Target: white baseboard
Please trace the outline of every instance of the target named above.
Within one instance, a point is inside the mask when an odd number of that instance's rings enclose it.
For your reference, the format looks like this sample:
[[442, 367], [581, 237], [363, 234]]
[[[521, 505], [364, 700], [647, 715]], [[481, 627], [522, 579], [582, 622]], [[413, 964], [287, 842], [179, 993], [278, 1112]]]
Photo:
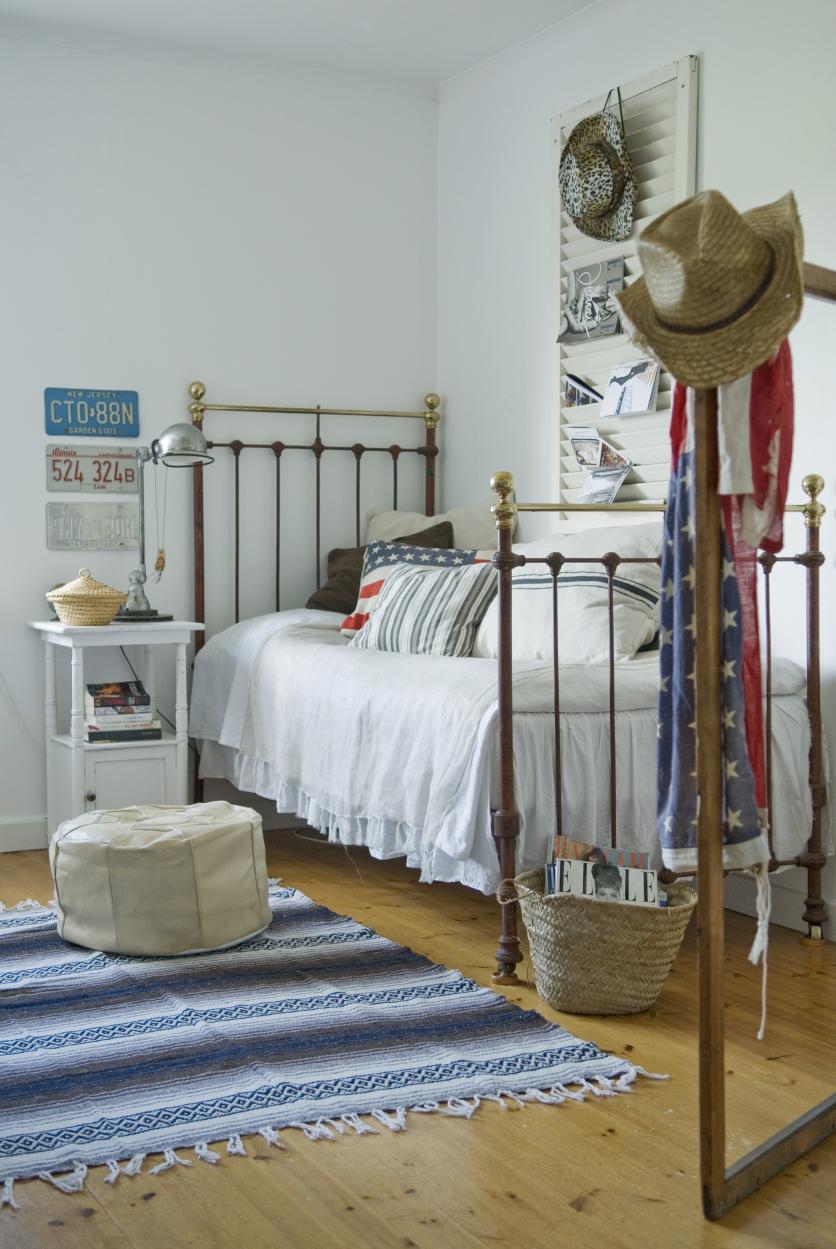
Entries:
[[14, 851], [38, 849], [44, 849], [48, 846], [46, 816], [24, 815], [20, 816], [0, 817], [0, 853]]
[[[801, 869], [793, 869], [771, 877], [771, 922], [806, 934], [807, 927], [802, 920], [806, 890], [806, 872]], [[734, 872], [726, 878], [724, 894], [726, 908], [750, 916], [755, 916], [755, 884], [752, 878]], [[830, 898], [824, 890], [828, 919], [824, 926], [824, 938], [836, 942], [836, 898]]]

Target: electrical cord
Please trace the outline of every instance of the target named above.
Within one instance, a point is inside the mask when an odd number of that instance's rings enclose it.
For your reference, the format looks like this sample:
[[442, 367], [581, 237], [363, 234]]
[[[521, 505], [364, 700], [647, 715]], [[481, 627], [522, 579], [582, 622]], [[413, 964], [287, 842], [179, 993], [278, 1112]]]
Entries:
[[[326, 839], [324, 835], [314, 836], [307, 835], [298, 828], [294, 828], [281, 831], [292, 831], [295, 838], [301, 841], [319, 846], [329, 848], [335, 844]], [[351, 854], [348, 846], [344, 843], [336, 843], [340, 845], [358, 877], [362, 885], [365, 887], [366, 881], [357, 863]], [[308, 826], [302, 826], [304, 829]]]
[[[119, 649], [129, 669], [137, 683], [141, 685], [141, 681], [123, 646], [120, 645]], [[166, 724], [176, 734], [176, 727], [169, 718], [156, 706], [155, 712]], [[191, 739], [188, 739], [188, 746], [198, 761], [200, 756], [198, 751]]]
[[7, 683], [5, 676], [0, 670], [0, 686], [10, 711], [19, 724], [24, 734], [29, 740], [36, 752], [40, 755], [42, 751], [42, 746], [37, 739], [33, 731], [26, 721]]

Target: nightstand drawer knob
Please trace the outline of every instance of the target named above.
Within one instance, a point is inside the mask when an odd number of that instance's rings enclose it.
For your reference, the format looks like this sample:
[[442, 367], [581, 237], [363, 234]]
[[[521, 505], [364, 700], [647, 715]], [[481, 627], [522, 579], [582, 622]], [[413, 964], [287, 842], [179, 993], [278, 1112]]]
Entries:
[[87, 792], [85, 796], [86, 801], [91, 803], [95, 803], [96, 799], [96, 794], [93, 792]]

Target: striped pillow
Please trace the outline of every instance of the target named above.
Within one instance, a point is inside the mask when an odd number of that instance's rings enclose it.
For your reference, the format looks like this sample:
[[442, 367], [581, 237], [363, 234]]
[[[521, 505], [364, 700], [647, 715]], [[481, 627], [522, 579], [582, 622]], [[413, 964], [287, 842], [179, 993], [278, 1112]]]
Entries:
[[[600, 562], [565, 563], [558, 578], [560, 662], [564, 664], [600, 664], [609, 661], [608, 575]], [[613, 637], [616, 661], [631, 659], [641, 647], [651, 641], [659, 626], [660, 573], [656, 563], [624, 563], [617, 568], [613, 582]], [[514, 660], [551, 660], [553, 652], [552, 577], [546, 565], [533, 563], [512, 570], [513, 606], [512, 656]], [[626, 559], [655, 559], [661, 552], [662, 529], [659, 523], [591, 529], [571, 535], [558, 534], [513, 548], [515, 552], [540, 560], [553, 550], [573, 559], [599, 557], [612, 550]], [[498, 609], [494, 603], [486, 614], [475, 640], [473, 655], [480, 657], [498, 657]]]
[[350, 644], [360, 648], [401, 653], [458, 656], [470, 656], [477, 629], [496, 591], [496, 574], [491, 564], [473, 563], [461, 567], [426, 569], [403, 565], [393, 568], [380, 591], [375, 609], [364, 626]]
[[492, 552], [460, 549], [423, 548], [416, 545], [408, 545], [396, 540], [381, 540], [367, 544], [363, 566], [358, 599], [353, 612], [342, 621], [341, 633], [352, 638], [362, 629], [376, 606], [380, 592], [387, 578], [396, 567], [402, 565], [424, 569], [449, 567], [457, 568], [491, 560]]

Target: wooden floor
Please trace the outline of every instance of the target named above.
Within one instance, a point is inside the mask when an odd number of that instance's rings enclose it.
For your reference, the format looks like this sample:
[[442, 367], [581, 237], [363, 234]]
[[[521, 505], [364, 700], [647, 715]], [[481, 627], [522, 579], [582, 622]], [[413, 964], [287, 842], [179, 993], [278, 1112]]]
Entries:
[[[700, 1247], [831, 1249], [836, 1245], [836, 1138], [826, 1142], [717, 1225], [703, 1222], [698, 1199], [694, 924], [654, 1012], [626, 1018], [564, 1017], [543, 1007], [532, 988], [507, 990], [514, 1000], [559, 1021], [580, 1036], [672, 1078], [665, 1083], [638, 1081], [633, 1095], [507, 1112], [488, 1104], [471, 1120], [412, 1116], [407, 1132], [312, 1143], [297, 1132], [285, 1131], [286, 1150], [268, 1150], [258, 1138], [246, 1142], [249, 1156], [107, 1184], [101, 1167], [90, 1172], [86, 1191], [69, 1197], [38, 1181], [16, 1185], [19, 1213], [0, 1212], [0, 1249], [182, 1249], [308, 1249], [511, 1249], [689, 1249]], [[737, 1157], [834, 1089], [833, 1005], [836, 998], [836, 945], [808, 948], [789, 930], [772, 928], [768, 1039], [757, 1043], [759, 974], [745, 961], [753, 921], [728, 915], [727, 1052], [730, 1150]], [[270, 871], [339, 912], [351, 914], [389, 937], [487, 984], [497, 925], [495, 903], [456, 886], [423, 886], [399, 863], [382, 863], [285, 832], [268, 836]], [[0, 854], [0, 900], [49, 899], [50, 885], [45, 853]]]

